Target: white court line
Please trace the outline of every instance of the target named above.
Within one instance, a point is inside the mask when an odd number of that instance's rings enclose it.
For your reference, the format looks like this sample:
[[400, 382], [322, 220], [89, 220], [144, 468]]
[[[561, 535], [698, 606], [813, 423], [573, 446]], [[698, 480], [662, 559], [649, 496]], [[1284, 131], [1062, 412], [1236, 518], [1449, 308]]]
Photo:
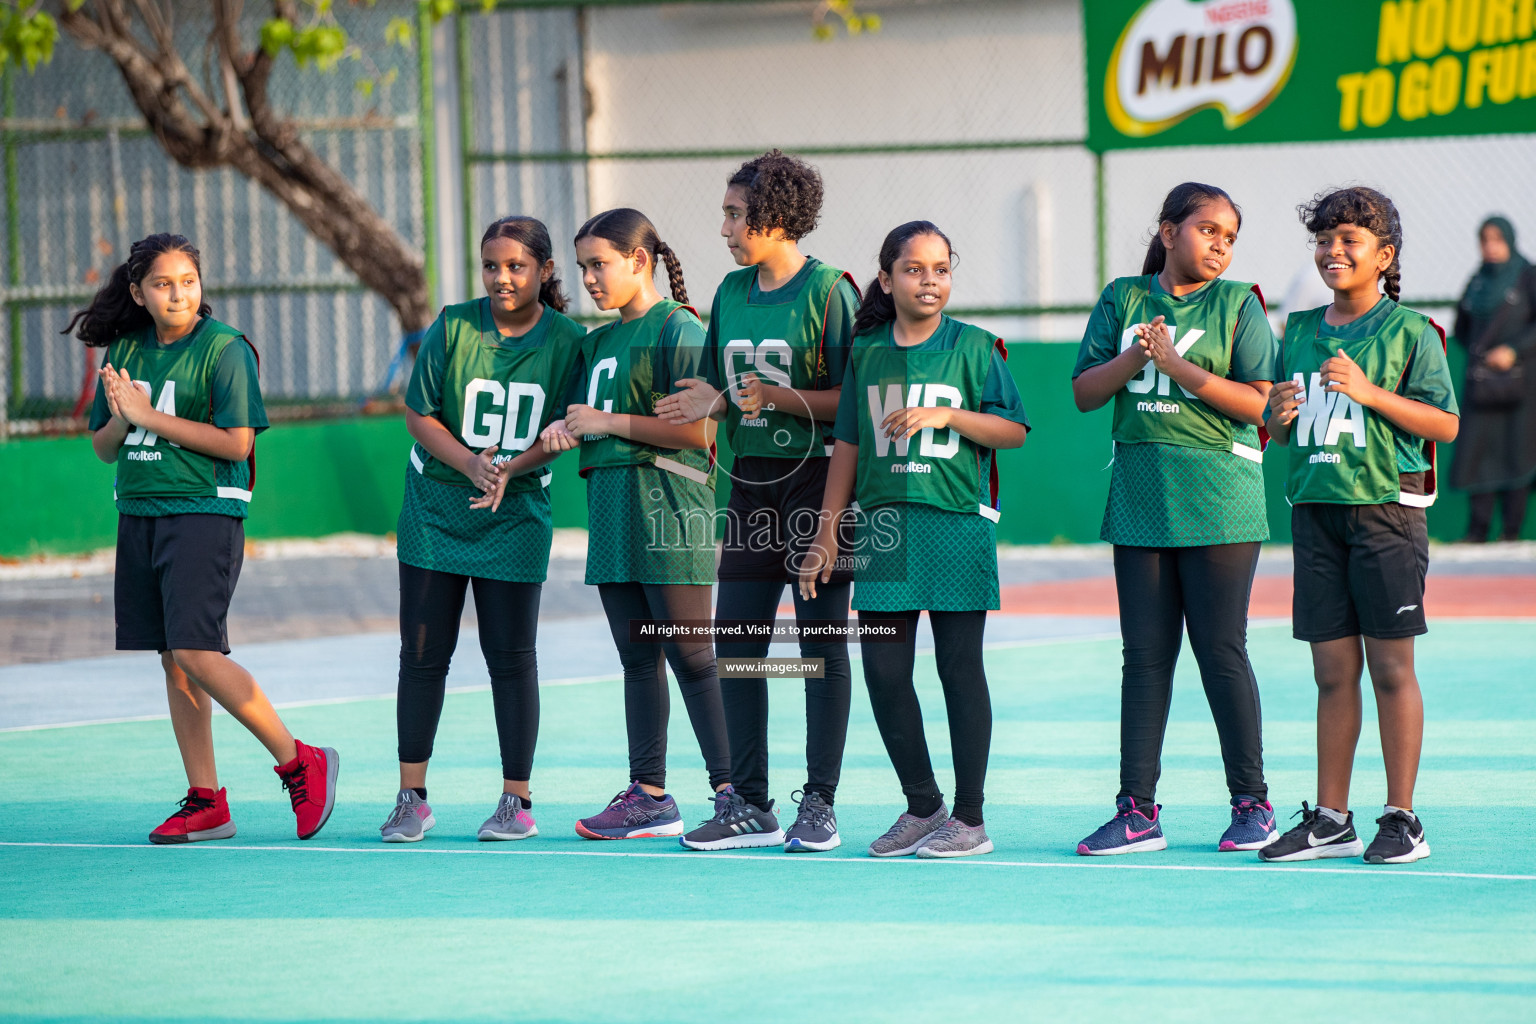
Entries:
[[[0, 727], [0, 734], [126, 723], [169, 720], [168, 713], [4, 727]], [[1073, 636], [984, 643], [983, 650], [1005, 650], [1054, 645], [1084, 641], [1098, 641], [1121, 638], [1119, 633], [1102, 632]], [[273, 703], [274, 708], [281, 710], [396, 699], [397, 693], [393, 691], [381, 693]], [[621, 680], [619, 673], [540, 680], [540, 687], [567, 686]], [[492, 688], [488, 683], [446, 687], [445, 694], [487, 692]], [[934, 654], [933, 648], [917, 649], [916, 654]], [[850, 650], [851, 661], [861, 661], [860, 655]], [[214, 714], [228, 714], [220, 707], [215, 707]]]
[[[147, 850], [182, 848], [233, 851], [333, 853], [341, 854], [513, 856], [517, 857], [682, 858], [701, 861], [746, 860], [762, 863], [871, 864], [887, 863], [906, 858], [841, 857], [819, 858], [720, 852], [642, 852], [515, 849], [503, 847], [445, 848], [381, 844], [377, 847], [331, 847], [308, 845], [255, 846], [251, 845], [201, 844], [175, 845], [0, 841], [0, 847]], [[1041, 862], [955, 858], [952, 863], [979, 867], [1093, 870], [1164, 871], [1338, 874], [1358, 877], [1439, 878], [1536, 882], [1536, 875], [1412, 870], [1401, 871], [1273, 865], [1231, 866], [1205, 865], [1165, 865], [1122, 863], [1090, 858], [1079, 861]]]

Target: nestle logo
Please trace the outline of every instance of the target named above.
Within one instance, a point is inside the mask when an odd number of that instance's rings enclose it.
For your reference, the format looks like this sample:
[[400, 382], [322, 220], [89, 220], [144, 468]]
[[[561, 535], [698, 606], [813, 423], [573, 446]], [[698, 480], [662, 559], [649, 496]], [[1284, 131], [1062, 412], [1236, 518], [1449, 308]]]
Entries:
[[1203, 12], [1208, 23], [1220, 25], [1235, 21], [1252, 19], [1267, 16], [1270, 12], [1269, 0], [1235, 0], [1233, 2], [1208, 8]]

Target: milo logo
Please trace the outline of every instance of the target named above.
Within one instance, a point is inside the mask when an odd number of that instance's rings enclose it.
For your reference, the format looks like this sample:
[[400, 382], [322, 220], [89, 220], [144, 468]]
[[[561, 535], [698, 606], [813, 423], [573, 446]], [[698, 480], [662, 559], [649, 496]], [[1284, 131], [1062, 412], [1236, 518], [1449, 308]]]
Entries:
[[1288, 81], [1297, 53], [1296, 15], [1292, 0], [1149, 0], [1132, 18], [1120, 36], [1109, 61], [1104, 88], [1107, 115], [1116, 129], [1127, 136], [1145, 137], [1162, 132], [1202, 109], [1219, 109], [1228, 130], [1242, 126], [1258, 114], [1278, 95]]

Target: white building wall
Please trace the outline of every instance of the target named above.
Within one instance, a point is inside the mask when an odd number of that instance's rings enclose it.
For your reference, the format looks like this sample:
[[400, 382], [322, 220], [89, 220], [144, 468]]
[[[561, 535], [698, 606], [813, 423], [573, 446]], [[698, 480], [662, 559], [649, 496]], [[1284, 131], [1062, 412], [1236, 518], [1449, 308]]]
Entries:
[[[883, 31], [821, 43], [811, 36], [810, 3], [700, 3], [593, 7], [566, 22], [581, 38], [588, 107], [585, 146], [599, 153], [1004, 142], [1011, 140], [1082, 140], [1086, 130], [1081, 8], [1077, 0], [947, 0], [861, 0], [857, 8], [883, 15]], [[1230, 274], [1257, 282], [1275, 302], [1310, 257], [1295, 205], [1330, 185], [1368, 182], [1396, 198], [1405, 224], [1404, 291], [1410, 298], [1455, 297], [1477, 264], [1475, 228], [1489, 212], [1506, 212], [1528, 239], [1536, 236], [1536, 134], [1412, 141], [1136, 150], [1105, 157], [1109, 274], [1135, 274], [1163, 194], [1180, 180], [1204, 180], [1229, 189], [1244, 210], [1244, 225]], [[1084, 147], [812, 156], [828, 186], [821, 227], [804, 242], [807, 251], [869, 280], [884, 232], [907, 219], [931, 218], [949, 233], [960, 256], [952, 301], [957, 308], [1091, 303], [1097, 295], [1094, 158]], [[694, 303], [705, 308], [719, 279], [734, 267], [717, 235], [725, 178], [741, 157], [595, 160], [586, 167], [587, 194], [560, 221], [623, 204], [645, 210], [681, 256]], [[1078, 337], [1083, 316], [987, 321], [1009, 337]], [[481, 168], [486, 179], [520, 173], [513, 165]]]

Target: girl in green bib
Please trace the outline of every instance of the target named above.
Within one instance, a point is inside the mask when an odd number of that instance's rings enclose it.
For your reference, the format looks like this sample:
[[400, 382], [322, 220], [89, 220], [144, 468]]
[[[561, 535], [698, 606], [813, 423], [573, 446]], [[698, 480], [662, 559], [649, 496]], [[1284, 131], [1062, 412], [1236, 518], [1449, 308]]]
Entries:
[[[1294, 565], [1293, 632], [1310, 645], [1318, 692], [1318, 806], [1302, 804], [1301, 823], [1259, 854], [1266, 861], [1285, 861], [1361, 856], [1369, 863], [1407, 863], [1429, 856], [1430, 848], [1412, 802], [1423, 737], [1423, 704], [1414, 666], [1414, 636], [1427, 632], [1423, 602], [1428, 550], [1425, 510], [1436, 498], [1434, 444], [1455, 440], [1460, 420], [1444, 351], [1444, 334], [1430, 318], [1398, 305], [1402, 224], [1393, 202], [1375, 189], [1355, 186], [1319, 196], [1299, 209], [1303, 222], [1313, 237], [1315, 263], [1334, 297], [1330, 305], [1288, 316], [1280, 360], [1280, 377], [1268, 400], [1267, 423], [1274, 440], [1288, 449], [1287, 499], [1291, 503]], [[1387, 780], [1386, 803], [1374, 842], [1364, 848], [1347, 807], [1353, 760], [1362, 725], [1361, 676], [1368, 665], [1375, 697]]]
[[[586, 335], [563, 415], [542, 434], [546, 451], [580, 450], [580, 471], [588, 486], [589, 530], [586, 582], [597, 587], [623, 667], [630, 782], [601, 813], [577, 821], [576, 833], [595, 840], [677, 836], [689, 848], [722, 849], [745, 845], [759, 832], [731, 827], [744, 822], [746, 804], [730, 785], [730, 755], [712, 644], [707, 635], [652, 639], [642, 631], [654, 625], [708, 626], [714, 567], [714, 503], [713, 420], [674, 426], [655, 415], [656, 403], [676, 388], [674, 381], [699, 375], [706, 334], [687, 299], [680, 263], [646, 216], [634, 209], [616, 209], [594, 216], [577, 233], [575, 244], [584, 284], [599, 309], [616, 310], [620, 316]], [[714, 817], [687, 835], [675, 801], [665, 790], [669, 699], [663, 658], [673, 669], [702, 752], [714, 796]], [[666, 265], [672, 299], [662, 299], [652, 279], [659, 260]]]
[[[815, 598], [818, 585], [829, 582], [841, 554], [854, 565], [853, 608], [858, 610], [865, 678], [874, 715], [909, 806], [891, 828], [868, 848], [871, 856], [961, 857], [992, 852], [981, 812], [991, 732], [991, 708], [981, 649], [987, 610], [999, 608], [995, 450], [1023, 445], [1029, 425], [999, 338], [946, 316], [954, 257], [948, 238], [930, 221], [912, 221], [890, 231], [879, 252], [879, 274], [866, 290], [855, 323], [855, 339], [838, 407], [820, 525], [799, 580], [802, 598]], [[954, 814], [946, 808], [932, 768], [913, 678], [917, 625], [924, 609], [928, 610], [948, 718], [956, 781]], [[844, 552], [837, 527], [852, 498], [857, 501], [854, 540]]]
[[[797, 582], [801, 560], [818, 526], [838, 398], [845, 371], [859, 295], [849, 274], [802, 253], [798, 241], [817, 226], [823, 195], [821, 174], [803, 161], [774, 150], [744, 163], [727, 179], [721, 234], [740, 269], [727, 276], [716, 292], [708, 329], [706, 379], [678, 381], [687, 387], [658, 403], [658, 413], [678, 424], [711, 415], [723, 421], [734, 455], [720, 564], [716, 621], [724, 629], [774, 621], [786, 582]], [[841, 844], [833, 804], [841, 766], [851, 702], [851, 671], [845, 635], [805, 636], [799, 643], [802, 658], [823, 661], [823, 677], [805, 679], [806, 779], [794, 823], [783, 836], [786, 852], [826, 851]], [[732, 755], [732, 780], [768, 835], [780, 831], [769, 794], [767, 679], [734, 677], [721, 682]], [[794, 595], [797, 625], [846, 629], [852, 573], [843, 567], [811, 602]], [[757, 660], [769, 655], [769, 638], [718, 641], [718, 656]]]
[[418, 842], [436, 822], [427, 799], [426, 777], [468, 588], [474, 591], [480, 645], [489, 671], [502, 767], [502, 789], [495, 811], [478, 829], [479, 840], [518, 840], [537, 835], [529, 784], [539, 722], [539, 695], [535, 646], [541, 593], [552, 539], [548, 463], [555, 457], [535, 441], [540, 431], [555, 419], [586, 329], [563, 314], [567, 302], [556, 276], [547, 227], [532, 217], [506, 217], [488, 226], [481, 241], [481, 274], [487, 297], [445, 307], [421, 341], [408, 391], [406, 423], [414, 441], [405, 475], [405, 495], [397, 529], [401, 640], [397, 708], [400, 786], [394, 807], [380, 830], [384, 842]]
[[127, 261], [65, 329], [92, 347], [108, 347], [89, 421], [95, 455], [116, 466], [115, 497], [119, 515], [114, 601], [117, 650], [158, 650], [165, 674], [170, 717], [190, 787], [178, 810], [148, 836], [153, 844], [175, 844], [227, 838], [236, 834], [224, 789], [218, 785], [211, 719], [215, 700], [254, 735], [277, 761], [275, 769], [290, 797], [300, 840], [318, 834], [332, 811], [340, 759], [334, 749], [296, 742], [251, 674], [228, 657], [227, 612], [244, 558], [244, 523], [255, 480], [254, 436], [267, 427], [254, 349], [239, 331], [215, 320], [202, 297], [199, 252], [183, 235], [155, 234], [132, 244]]
[[1112, 544], [1123, 645], [1120, 782], [1115, 815], [1077, 845], [1079, 855], [1116, 855], [1167, 848], [1155, 795], [1177, 661], [1186, 625], [1219, 737], [1232, 812], [1218, 850], [1257, 849], [1278, 837], [1263, 770], [1259, 689], [1245, 646], [1249, 599], [1262, 541], [1268, 539], [1258, 426], [1275, 370], [1276, 345], [1256, 286], [1224, 279], [1241, 224], [1241, 215], [1225, 190], [1188, 181], [1167, 194], [1140, 276], [1119, 278], [1106, 287], [1091, 316], [1073, 375], [1073, 396], [1084, 412], [1113, 402], [1113, 466], [1101, 537]]

